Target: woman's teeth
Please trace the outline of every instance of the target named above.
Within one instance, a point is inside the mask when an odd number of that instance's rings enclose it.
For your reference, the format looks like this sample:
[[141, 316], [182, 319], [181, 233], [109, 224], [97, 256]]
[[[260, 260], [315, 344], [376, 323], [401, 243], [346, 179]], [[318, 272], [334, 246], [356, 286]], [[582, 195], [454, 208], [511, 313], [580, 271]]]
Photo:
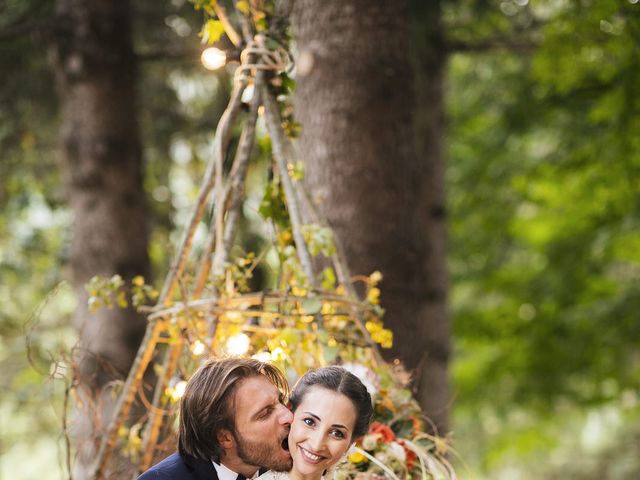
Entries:
[[300, 449], [304, 458], [305, 458], [311, 462], [316, 463], [318, 462], [323, 458], [310, 452], [301, 447], [300, 448]]

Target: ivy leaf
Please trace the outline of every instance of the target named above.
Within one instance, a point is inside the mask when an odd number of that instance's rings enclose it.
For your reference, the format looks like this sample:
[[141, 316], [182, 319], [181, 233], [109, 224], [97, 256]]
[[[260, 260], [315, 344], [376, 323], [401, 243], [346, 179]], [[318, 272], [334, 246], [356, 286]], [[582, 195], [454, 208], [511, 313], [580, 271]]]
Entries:
[[246, 16], [250, 15], [250, 9], [249, 2], [246, 0], [238, 0], [236, 3], [236, 9]]
[[221, 36], [225, 33], [225, 30], [223, 24], [220, 20], [209, 19], [204, 25], [202, 29], [200, 34], [202, 38], [202, 43], [206, 43], [210, 45], [220, 40]]
[[319, 297], [309, 297], [301, 300], [301, 308], [305, 314], [312, 315], [320, 312], [322, 307], [322, 303]]
[[322, 287], [327, 290], [333, 290], [335, 286], [336, 281], [336, 277], [333, 268], [327, 266], [322, 273]]

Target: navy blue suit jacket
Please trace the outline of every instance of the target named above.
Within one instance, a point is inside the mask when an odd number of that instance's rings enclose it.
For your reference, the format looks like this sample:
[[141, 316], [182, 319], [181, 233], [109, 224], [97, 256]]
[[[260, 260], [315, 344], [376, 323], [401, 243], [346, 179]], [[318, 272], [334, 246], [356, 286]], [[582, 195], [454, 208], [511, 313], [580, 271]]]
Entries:
[[176, 452], [155, 465], [138, 477], [138, 480], [218, 480], [217, 472], [211, 461], [198, 459], [187, 455], [183, 456]]

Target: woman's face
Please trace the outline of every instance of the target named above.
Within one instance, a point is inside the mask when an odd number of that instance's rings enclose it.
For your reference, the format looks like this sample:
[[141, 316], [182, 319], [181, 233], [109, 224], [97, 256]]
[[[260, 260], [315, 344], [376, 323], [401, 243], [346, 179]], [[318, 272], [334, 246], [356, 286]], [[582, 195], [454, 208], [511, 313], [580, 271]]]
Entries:
[[344, 395], [315, 385], [308, 390], [295, 412], [289, 435], [289, 448], [293, 461], [292, 473], [298, 478], [319, 478], [324, 471], [339, 461], [350, 447], [357, 414], [352, 401]]

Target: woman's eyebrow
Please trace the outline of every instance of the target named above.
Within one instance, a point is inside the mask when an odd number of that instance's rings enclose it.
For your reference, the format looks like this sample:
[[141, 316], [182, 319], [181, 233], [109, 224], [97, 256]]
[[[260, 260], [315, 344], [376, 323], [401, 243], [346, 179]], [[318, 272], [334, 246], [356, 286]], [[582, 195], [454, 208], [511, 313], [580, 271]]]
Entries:
[[319, 421], [321, 421], [321, 418], [315, 414], [311, 412], [307, 411], [303, 412]]
[[349, 430], [347, 426], [340, 424], [333, 424], [332, 427], [335, 427], [343, 429], [348, 431]]

